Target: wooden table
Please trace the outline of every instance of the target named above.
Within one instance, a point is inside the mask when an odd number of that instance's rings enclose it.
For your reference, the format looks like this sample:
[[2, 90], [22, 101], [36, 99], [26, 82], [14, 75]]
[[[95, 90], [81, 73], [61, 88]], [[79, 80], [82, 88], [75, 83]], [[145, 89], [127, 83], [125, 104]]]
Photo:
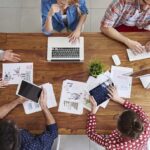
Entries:
[[[122, 62], [122, 66], [134, 68], [134, 72], [144, 67], [150, 67], [150, 59], [140, 60], [142, 61], [129, 62], [127, 57], [126, 46], [120, 43], [110, 39], [99, 33], [84, 33], [83, 35], [85, 38], [85, 63], [50, 63], [46, 61], [47, 45], [47, 37], [41, 34], [12, 34], [2, 33], [0, 36], [0, 48], [5, 49], [12, 49], [16, 52], [20, 54], [23, 62], [34, 62], [34, 83], [39, 84], [50, 82], [53, 84], [56, 97], [58, 104], [59, 104], [60, 95], [61, 91], [62, 83], [64, 79], [69, 79], [81, 81], [86, 81], [88, 77], [88, 65], [90, 61], [94, 58], [100, 59], [106, 66], [111, 66], [113, 63], [111, 56], [114, 54], [118, 54]], [[85, 134], [85, 130], [88, 110], [87, 112], [85, 109], [83, 115], [76, 115], [58, 112], [58, 107], [51, 109], [51, 111], [56, 119], [59, 129], [59, 134]], [[42, 113], [41, 112], [30, 115], [25, 115], [24, 111], [22, 106], [19, 106], [11, 112], [6, 119], [12, 119], [17, 123], [20, 128], [26, 128], [34, 133], [38, 133], [42, 131], [45, 125], [45, 121]], [[106, 109], [102, 109], [97, 112], [97, 128], [99, 133], [109, 133], [115, 128], [116, 124], [116, 120], [114, 119], [114, 115], [120, 113], [123, 109], [120, 105], [115, 103], [111, 101]], [[150, 90], [144, 89], [138, 79], [134, 79], [133, 82], [132, 93], [130, 101], [142, 106], [145, 111], [150, 115]], [[7, 103], [15, 99], [16, 85], [12, 85], [14, 86], [9, 86], [5, 89], [0, 89], [0, 105]], [[149, 32], [145, 33], [126, 33], [125, 35], [144, 44], [150, 40], [150, 33]], [[0, 65], [0, 70], [2, 70], [2, 62]], [[58, 34], [55, 35], [58, 36]]]

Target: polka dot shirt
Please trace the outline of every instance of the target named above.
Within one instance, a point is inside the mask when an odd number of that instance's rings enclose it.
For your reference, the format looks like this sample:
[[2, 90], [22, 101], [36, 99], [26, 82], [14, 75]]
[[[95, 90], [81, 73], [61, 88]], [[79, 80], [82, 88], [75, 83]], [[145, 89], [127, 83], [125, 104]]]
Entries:
[[20, 150], [51, 150], [51, 148], [55, 138], [58, 136], [58, 132], [56, 124], [52, 124], [46, 127], [46, 131], [44, 132], [40, 135], [33, 136], [33, 135], [26, 130], [25, 129], [21, 129], [20, 134], [21, 143], [21, 147]]
[[130, 109], [137, 113], [137, 114], [142, 122], [143, 122], [144, 126], [144, 130], [141, 134], [138, 139], [134, 139], [128, 140], [123, 138], [117, 129], [113, 131], [110, 135], [100, 135], [96, 133], [96, 119], [95, 115], [91, 114], [88, 115], [87, 125], [87, 129], [86, 131], [89, 138], [94, 141], [100, 145], [104, 146], [107, 150], [146, 150], [147, 148], [147, 144], [148, 140], [150, 137], [150, 122], [148, 117], [142, 109], [141, 107], [131, 103], [127, 101], [126, 100], [123, 106], [127, 109]]

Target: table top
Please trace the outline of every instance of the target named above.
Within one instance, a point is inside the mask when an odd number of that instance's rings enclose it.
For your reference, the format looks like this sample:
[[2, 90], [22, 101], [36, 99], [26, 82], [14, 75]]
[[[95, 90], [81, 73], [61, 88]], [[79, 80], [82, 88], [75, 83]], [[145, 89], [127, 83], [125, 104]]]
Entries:
[[[136, 71], [146, 67], [150, 67], [150, 59], [141, 60], [139, 61], [129, 62], [126, 51], [126, 46], [118, 42], [107, 37], [100, 33], [84, 33], [81, 35], [85, 37], [85, 59], [84, 63], [51, 63], [46, 61], [47, 49], [47, 37], [40, 33], [0, 33], [0, 49], [13, 49], [17, 53], [21, 55], [22, 62], [34, 62], [34, 83], [40, 85], [40, 84], [49, 82], [53, 84], [54, 90], [58, 105], [59, 105], [59, 101], [61, 92], [62, 83], [64, 79], [69, 79], [74, 80], [81, 81], [85, 82], [88, 77], [88, 66], [91, 60], [96, 59], [100, 59], [109, 69], [113, 63], [111, 56], [116, 53], [120, 58], [121, 62], [121, 66], [128, 67], [132, 67]], [[56, 120], [59, 130], [59, 134], [85, 134], [86, 123], [88, 111], [84, 109], [84, 113], [81, 115], [76, 115], [58, 112], [58, 107], [50, 109]], [[24, 111], [22, 106], [20, 105], [11, 112], [6, 118], [14, 120], [20, 128], [25, 128], [29, 130], [34, 133], [40, 133], [44, 129], [45, 125], [45, 121], [42, 112], [35, 113], [30, 115], [25, 115]], [[96, 115], [97, 125], [97, 133], [110, 133], [116, 126], [116, 121], [114, 118], [115, 115], [120, 113], [123, 109], [123, 107], [116, 103], [111, 100], [106, 109], [99, 109]], [[130, 101], [137, 104], [142, 106], [146, 113], [150, 114], [150, 91], [143, 88], [139, 79], [133, 79], [133, 84], [131, 97]], [[16, 98], [16, 85], [11, 85], [4, 89], [0, 89], [0, 105], [10, 102]], [[136, 33], [122, 33], [132, 39], [138, 41], [144, 45], [144, 44], [150, 40], [150, 32]], [[67, 34], [56, 34], [53, 36], [67, 36]], [[2, 71], [2, 62], [0, 65], [0, 71]]]

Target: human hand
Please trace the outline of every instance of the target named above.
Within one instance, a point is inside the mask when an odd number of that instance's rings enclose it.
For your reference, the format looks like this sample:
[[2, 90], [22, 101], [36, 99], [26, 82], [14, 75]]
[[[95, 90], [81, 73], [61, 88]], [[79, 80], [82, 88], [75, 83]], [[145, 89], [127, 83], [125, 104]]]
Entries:
[[21, 61], [20, 57], [21, 56], [15, 53], [13, 53], [13, 50], [8, 50], [4, 51], [4, 52], [3, 56], [2, 61], [6, 61], [17, 62]]
[[91, 112], [92, 114], [96, 114], [97, 110], [97, 103], [94, 98], [95, 97], [91, 96], [89, 98], [91, 105]]
[[150, 41], [146, 43], [145, 48], [147, 52], [150, 52]]
[[121, 98], [118, 94], [117, 89], [115, 86], [111, 85], [110, 85], [108, 89], [107, 89], [109, 93], [108, 96], [114, 101], [118, 103], [123, 104], [125, 100]]
[[42, 109], [43, 110], [47, 110], [48, 109], [47, 104], [47, 93], [45, 89], [43, 87], [43, 89], [41, 93], [39, 103]]
[[21, 97], [20, 97], [15, 100], [19, 103], [17, 104], [22, 104], [26, 101], [25, 98]]
[[145, 47], [140, 44], [139, 42], [132, 40], [128, 39], [126, 43], [126, 45], [130, 48], [132, 52], [136, 55], [140, 53], [143, 53], [145, 51]]
[[0, 80], [0, 88], [6, 88], [4, 87], [8, 85], [8, 82], [1, 79]]
[[81, 32], [79, 29], [77, 29], [71, 33], [68, 37], [69, 38], [69, 42], [74, 43], [78, 40], [79, 40]]
[[52, 16], [56, 13], [60, 11], [60, 8], [58, 4], [54, 4], [51, 6], [51, 10], [50, 8], [48, 15]]

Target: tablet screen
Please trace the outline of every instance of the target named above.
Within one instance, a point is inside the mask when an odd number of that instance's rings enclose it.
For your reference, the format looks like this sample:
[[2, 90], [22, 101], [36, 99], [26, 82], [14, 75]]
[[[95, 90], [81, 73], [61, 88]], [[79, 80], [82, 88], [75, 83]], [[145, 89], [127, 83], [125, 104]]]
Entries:
[[22, 81], [20, 87], [18, 94], [19, 95], [31, 100], [35, 102], [38, 102], [40, 95], [42, 91], [42, 89], [32, 84], [25, 81]]
[[91, 93], [89, 94], [93, 96], [97, 103], [97, 106], [104, 102], [110, 98], [108, 95], [108, 93], [109, 93], [107, 89], [109, 86], [110, 84], [111, 86], [112, 82], [111, 80], [108, 80], [104, 82], [93, 89], [88, 93]]

